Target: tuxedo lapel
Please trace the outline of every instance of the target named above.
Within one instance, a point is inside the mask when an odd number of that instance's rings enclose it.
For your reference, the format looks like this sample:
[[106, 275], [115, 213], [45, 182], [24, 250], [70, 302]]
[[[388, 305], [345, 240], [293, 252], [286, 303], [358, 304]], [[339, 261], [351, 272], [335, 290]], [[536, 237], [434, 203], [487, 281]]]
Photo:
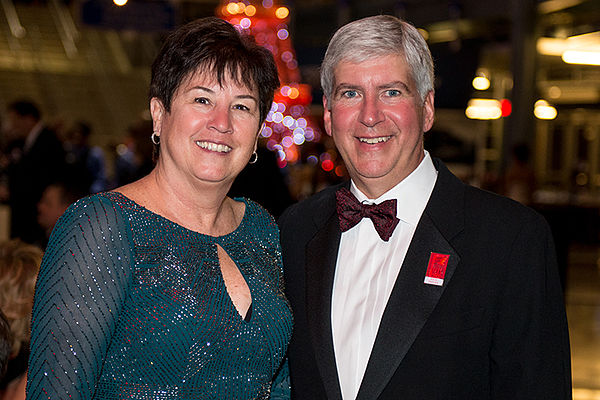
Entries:
[[335, 202], [332, 190], [331, 200], [325, 206], [319, 210], [315, 219], [318, 229], [314, 237], [306, 245], [306, 290], [307, 316], [316, 359], [323, 382], [327, 392], [327, 399], [341, 399], [341, 391], [338, 378], [334, 352], [331, 323], [331, 297], [336, 263], [341, 233], [335, 207]]
[[[382, 318], [378, 332], [359, 392], [356, 400], [370, 400], [378, 398], [402, 361], [437, 304], [452, 276], [460, 260], [459, 256], [454, 250], [449, 240], [461, 230], [463, 225], [462, 190], [460, 181], [450, 174], [445, 167], [436, 165], [439, 171], [438, 180], [426, 209], [417, 227]], [[442, 287], [424, 283], [431, 253], [448, 254], [449, 258]], [[448, 208], [448, 204], [458, 204], [459, 210], [452, 214]], [[444, 227], [442, 232], [437, 226]], [[440, 225], [441, 219], [446, 224]]]

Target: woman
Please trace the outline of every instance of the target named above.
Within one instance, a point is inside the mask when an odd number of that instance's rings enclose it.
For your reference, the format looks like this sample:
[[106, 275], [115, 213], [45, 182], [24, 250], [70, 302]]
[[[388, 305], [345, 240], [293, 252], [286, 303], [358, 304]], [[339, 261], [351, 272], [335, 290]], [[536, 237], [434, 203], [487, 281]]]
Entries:
[[0, 380], [4, 377], [10, 354], [11, 350], [12, 338], [9, 323], [1, 309], [0, 311]]
[[235, 177], [249, 161], [255, 149], [257, 137], [279, 83], [272, 55], [220, 19], [208, 18], [192, 22], [170, 34], [153, 65], [150, 92], [150, 108], [154, 126], [153, 141], [160, 148], [156, 167], [148, 176], [110, 192], [92, 196], [74, 204], [60, 220], [51, 237], [38, 280], [34, 309], [28, 389], [29, 399], [268, 399], [272, 382], [284, 356], [291, 331], [291, 312], [282, 292], [281, 258], [276, 224], [264, 210], [252, 201], [225, 197]]
[[0, 243], [0, 308], [5, 314], [10, 326], [10, 331], [12, 338], [10, 355], [6, 374], [0, 382], [0, 400], [17, 400], [25, 398], [25, 388], [27, 364], [29, 353], [30, 325], [34, 293], [34, 287], [42, 259], [43, 253], [39, 247], [25, 243], [19, 240], [11, 240]]

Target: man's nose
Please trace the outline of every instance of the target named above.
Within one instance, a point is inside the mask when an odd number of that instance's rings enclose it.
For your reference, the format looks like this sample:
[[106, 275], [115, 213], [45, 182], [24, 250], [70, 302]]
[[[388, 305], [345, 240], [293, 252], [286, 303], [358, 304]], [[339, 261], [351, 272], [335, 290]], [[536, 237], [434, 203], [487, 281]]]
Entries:
[[380, 109], [380, 104], [375, 96], [366, 96], [363, 101], [360, 116], [360, 122], [368, 127], [372, 127], [383, 121], [384, 117]]

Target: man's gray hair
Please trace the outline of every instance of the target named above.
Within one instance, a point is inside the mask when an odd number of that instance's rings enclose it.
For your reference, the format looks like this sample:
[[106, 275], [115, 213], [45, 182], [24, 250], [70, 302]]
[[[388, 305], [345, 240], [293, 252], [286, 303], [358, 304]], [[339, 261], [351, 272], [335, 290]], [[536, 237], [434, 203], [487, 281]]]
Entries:
[[[356, 63], [366, 61], [372, 58], [394, 54], [403, 55], [408, 63], [411, 73], [422, 102], [429, 91], [433, 91], [434, 69], [432, 57], [426, 41], [414, 26], [398, 18], [387, 15], [380, 15], [364, 18], [344, 25], [333, 36], [328, 46], [321, 68], [321, 83], [326, 99], [331, 99], [335, 83], [334, 70], [341, 61]], [[328, 106], [332, 103], [328, 101]]]

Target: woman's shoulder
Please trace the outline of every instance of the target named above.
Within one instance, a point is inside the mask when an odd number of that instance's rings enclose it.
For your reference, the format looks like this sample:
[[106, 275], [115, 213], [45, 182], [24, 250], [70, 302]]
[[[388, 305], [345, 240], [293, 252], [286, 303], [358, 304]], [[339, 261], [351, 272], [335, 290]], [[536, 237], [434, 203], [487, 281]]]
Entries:
[[[112, 255], [105, 257], [114, 261], [129, 258], [129, 249], [133, 248], [129, 219], [123, 214], [118, 204], [113, 201], [107, 193], [101, 193], [84, 197], [72, 204], [57, 222], [50, 236], [43, 263], [52, 264], [65, 255], [64, 250], [69, 248], [71, 256], [78, 254], [86, 261], [89, 254], [81, 249], [96, 249], [91, 253], [94, 258], [103, 251], [110, 251]], [[117, 252], [121, 257], [113, 257]]]
[[122, 201], [114, 192], [104, 192], [84, 197], [71, 204], [55, 225], [59, 229], [67, 229], [75, 225], [80, 226], [84, 225], [95, 226], [111, 226], [124, 220], [123, 215], [123, 210]]
[[242, 201], [246, 204], [245, 217], [247, 219], [253, 224], [258, 224], [262, 226], [272, 227], [276, 227], [275, 219], [263, 206], [256, 202], [248, 198], [238, 198], [237, 201]]
[[246, 202], [246, 208], [243, 223], [244, 229], [242, 230], [246, 235], [250, 235], [255, 239], [271, 243], [269, 247], [279, 242], [279, 229], [273, 216], [262, 206], [258, 203], [248, 198], [236, 199], [236, 200]]
[[99, 193], [83, 197], [71, 204], [67, 209], [63, 215], [63, 219], [65, 217], [77, 218], [84, 214], [86, 215], [91, 213], [96, 214], [103, 212], [101, 210], [111, 205], [111, 200], [103, 193]]

